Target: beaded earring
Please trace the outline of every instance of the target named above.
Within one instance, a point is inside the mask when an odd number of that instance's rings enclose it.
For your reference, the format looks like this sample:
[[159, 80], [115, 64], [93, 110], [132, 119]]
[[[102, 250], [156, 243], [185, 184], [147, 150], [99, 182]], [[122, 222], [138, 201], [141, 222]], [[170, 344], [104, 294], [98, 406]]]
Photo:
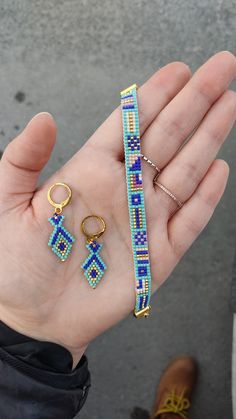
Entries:
[[[49, 202], [55, 209], [54, 215], [48, 219], [54, 228], [50, 236], [48, 243], [52, 250], [60, 260], [64, 262], [68, 257], [72, 249], [72, 245], [75, 239], [62, 224], [63, 224], [65, 217], [62, 213], [63, 208], [71, 202], [72, 192], [68, 185], [59, 182], [54, 184], [49, 188], [47, 196]], [[64, 187], [68, 193], [68, 195], [66, 199], [60, 203], [57, 203], [52, 199], [51, 194], [56, 187]]]
[[[85, 270], [84, 274], [90, 286], [95, 289], [98, 284], [102, 278], [107, 268], [104, 262], [99, 254], [103, 246], [103, 245], [98, 243], [97, 240], [105, 231], [106, 227], [105, 221], [102, 217], [95, 215], [92, 215], [85, 217], [81, 224], [81, 229], [87, 240], [86, 248], [88, 249], [90, 253], [81, 266], [81, 268]], [[101, 224], [101, 228], [98, 232], [94, 234], [88, 233], [86, 227], [86, 222], [90, 219], [96, 219]]]

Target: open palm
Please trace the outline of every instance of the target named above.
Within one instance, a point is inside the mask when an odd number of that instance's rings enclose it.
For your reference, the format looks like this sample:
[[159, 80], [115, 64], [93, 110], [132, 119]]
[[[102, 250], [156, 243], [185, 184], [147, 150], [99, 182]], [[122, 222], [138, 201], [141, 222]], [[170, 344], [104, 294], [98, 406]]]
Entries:
[[[54, 341], [68, 348], [77, 359], [91, 340], [131, 312], [135, 302], [134, 276], [127, 202], [122, 134], [121, 112], [118, 107], [72, 159], [37, 190], [37, 180], [41, 170], [48, 161], [55, 142], [56, 132], [55, 122], [49, 114], [42, 113], [33, 118], [25, 129], [6, 149], [0, 164], [0, 252], [1, 256], [0, 273], [0, 307], [1, 319], [16, 330], [39, 339]], [[182, 63], [171, 63], [157, 72], [138, 90], [142, 152], [163, 170], [159, 180], [186, 204], [173, 215], [175, 204], [163, 191], [153, 186], [154, 169], [143, 161], [143, 174], [153, 285], [153, 290], [160, 286], [207, 223], [223, 193], [228, 178], [228, 167], [226, 163], [215, 158], [234, 122], [236, 111], [236, 98], [234, 92], [227, 90], [236, 72], [236, 58], [226, 51], [215, 55], [191, 77], [188, 67]], [[63, 211], [65, 218], [64, 226], [77, 238], [67, 262], [61, 263], [46, 244], [53, 228], [47, 220], [54, 212], [47, 200], [47, 190], [54, 182], [66, 182], [73, 191], [72, 201]], [[91, 214], [101, 215], [107, 223], [106, 233], [98, 241], [103, 243], [102, 257], [108, 267], [103, 279], [95, 290], [90, 287], [83, 274], [81, 264], [87, 256], [84, 237], [80, 228], [82, 219]], [[63, 197], [63, 191], [57, 189], [54, 194], [56, 202]], [[191, 139], [182, 147], [190, 135]]]

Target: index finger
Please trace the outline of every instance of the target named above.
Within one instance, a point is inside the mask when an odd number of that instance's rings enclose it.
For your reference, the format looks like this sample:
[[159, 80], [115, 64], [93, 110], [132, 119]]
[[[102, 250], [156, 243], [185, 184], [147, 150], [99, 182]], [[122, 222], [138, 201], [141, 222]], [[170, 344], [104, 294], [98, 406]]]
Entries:
[[[140, 131], [141, 136], [159, 113], [170, 101], [184, 86], [189, 81], [191, 74], [189, 67], [185, 64], [181, 62], [173, 62], [160, 69], [138, 89], [139, 118], [140, 120]], [[119, 106], [112, 113], [90, 138], [88, 142], [93, 144], [93, 146], [104, 148], [117, 159], [123, 159], [122, 125], [121, 120], [121, 111]], [[117, 92], [117, 96], [119, 99], [119, 92]]]

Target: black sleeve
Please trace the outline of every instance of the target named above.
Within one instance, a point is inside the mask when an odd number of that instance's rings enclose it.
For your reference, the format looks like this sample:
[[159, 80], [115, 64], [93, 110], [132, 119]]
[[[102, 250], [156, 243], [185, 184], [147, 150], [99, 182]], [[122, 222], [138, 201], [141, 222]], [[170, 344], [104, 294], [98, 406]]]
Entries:
[[67, 350], [59, 345], [53, 343], [37, 341], [14, 331], [0, 321], [0, 419], [71, 419], [75, 417], [85, 402], [90, 384], [90, 375], [88, 369], [87, 359], [84, 355], [74, 370], [72, 370], [72, 356]]

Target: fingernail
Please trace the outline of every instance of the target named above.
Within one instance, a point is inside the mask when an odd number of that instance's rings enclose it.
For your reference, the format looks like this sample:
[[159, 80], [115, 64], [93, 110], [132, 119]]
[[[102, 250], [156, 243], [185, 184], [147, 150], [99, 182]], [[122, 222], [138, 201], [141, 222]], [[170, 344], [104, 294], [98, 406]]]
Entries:
[[42, 111], [44, 112], [41, 112], [33, 116], [31, 120], [28, 122], [27, 126], [35, 119], [43, 115], [47, 115], [48, 116], [52, 119], [54, 120], [53, 116], [48, 112]]

